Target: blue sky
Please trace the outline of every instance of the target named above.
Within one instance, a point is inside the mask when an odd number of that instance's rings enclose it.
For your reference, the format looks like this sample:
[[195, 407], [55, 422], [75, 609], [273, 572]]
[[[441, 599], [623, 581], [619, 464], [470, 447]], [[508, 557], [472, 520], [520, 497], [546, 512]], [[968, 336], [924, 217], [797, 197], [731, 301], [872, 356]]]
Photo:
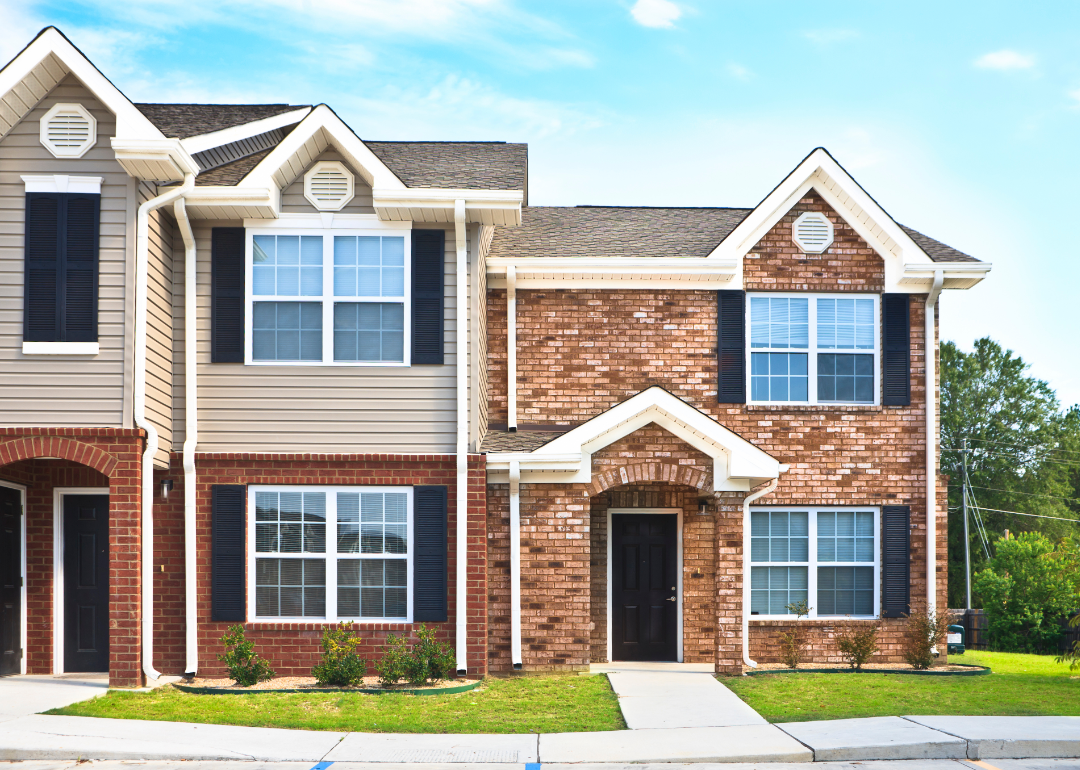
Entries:
[[986, 334], [1022, 355], [1067, 404], [1080, 402], [1080, 274], [1077, 225], [1080, 142], [1080, 4], [1064, 2], [1026, 5], [998, 2], [814, 3], [683, 0], [543, 0], [111, 0], [103, 2], [0, 0], [0, 57], [7, 60], [44, 25], [57, 24], [133, 101], [176, 101], [330, 103], [363, 139], [498, 139], [530, 143], [530, 203], [753, 206], [814, 146], [825, 146], [896, 219], [995, 265], [988, 280], [969, 292], [945, 292], [941, 335], [966, 347]]

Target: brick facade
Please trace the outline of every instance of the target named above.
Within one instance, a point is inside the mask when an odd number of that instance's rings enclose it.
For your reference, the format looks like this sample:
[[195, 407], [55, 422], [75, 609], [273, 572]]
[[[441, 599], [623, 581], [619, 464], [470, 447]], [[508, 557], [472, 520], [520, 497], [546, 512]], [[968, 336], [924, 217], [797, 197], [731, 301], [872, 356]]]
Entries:
[[26, 511], [27, 673], [50, 674], [53, 670], [54, 488], [109, 488], [110, 685], [122, 687], [137, 686], [142, 682], [140, 641], [141, 585], [140, 493], [143, 434], [137, 430], [109, 428], [0, 428], [0, 479], [26, 486]]
[[[801, 405], [765, 406], [716, 403], [716, 293], [696, 290], [517, 290], [518, 421], [521, 426], [576, 426], [651, 386], [660, 385], [790, 467], [774, 492], [758, 502], [763, 505], [912, 506], [911, 595], [915, 607], [926, 597], [925, 403], [924, 295], [911, 295], [911, 403], [908, 407]], [[522, 485], [523, 551], [522, 603], [534, 617], [558, 617], [561, 622], [546, 624], [544, 647], [563, 646], [574, 651], [565, 664], [580, 667], [582, 654], [599, 661], [606, 653], [606, 509], [630, 500], [657, 500], [684, 510], [684, 642], [687, 660], [715, 659], [723, 669], [741, 667], [742, 494], [723, 494], [708, 522], [696, 515], [697, 490], [712, 488], [701, 454], [652, 425], [594, 454], [593, 483], [587, 490], [556, 484]], [[744, 288], [749, 291], [881, 293], [885, 286], [884, 260], [812, 190], [761, 239], [744, 261]], [[506, 422], [506, 299], [504, 290], [488, 290], [490, 411], [493, 424]], [[835, 242], [823, 255], [804, 254], [791, 240], [791, 223], [804, 211], [822, 211], [834, 222]], [[490, 563], [508, 571], [506, 485], [489, 486]], [[564, 581], [580, 581], [584, 568], [578, 543], [558, 531], [560, 523], [577, 538], [589, 538], [589, 609], [554, 587]], [[783, 622], [751, 621], [751, 651], [763, 663], [776, 659], [776, 639]], [[937, 509], [938, 598], [944, 602], [946, 526], [943, 477]], [[900, 621], [883, 621], [883, 659], [898, 660]], [[536, 579], [535, 556], [564, 565], [544, 580]], [[507, 601], [502, 575], [491, 580], [493, 613]], [[493, 669], [506, 662], [501, 640], [492, 641]], [[578, 635], [588, 619], [588, 650], [581, 650]], [[527, 650], [524, 663], [541, 664], [542, 657]], [[832, 654], [817, 643], [814, 654], [826, 660]], [[825, 635], [832, 624], [825, 620], [812, 622]], [[565, 616], [568, 606], [581, 613], [574, 621]], [[696, 565], [703, 577], [687, 576]], [[710, 592], [695, 586], [712, 582]]]
[[[217, 484], [270, 485], [335, 485], [386, 486], [444, 485], [448, 486], [448, 621], [437, 625], [439, 638], [453, 646], [456, 617], [456, 459], [447, 455], [342, 455], [196, 454], [198, 509], [197, 516], [199, 623], [199, 671], [202, 676], [225, 676], [224, 665], [215, 657], [223, 649], [219, 640], [231, 624], [210, 620], [211, 488]], [[175, 479], [175, 487], [167, 502], [155, 506], [155, 559], [167, 569], [155, 592], [155, 663], [165, 674], [182, 674], [185, 667], [185, 638], [183, 522], [184, 510], [182, 457], [173, 454], [170, 470], [157, 472], [155, 477]], [[468, 593], [468, 674], [483, 675], [487, 670], [487, 581], [485, 513], [485, 478], [480, 456], [469, 457], [469, 563], [467, 569]], [[280, 676], [308, 676], [318, 659], [324, 622], [284, 623], [245, 622], [247, 636]], [[412, 631], [414, 624], [356, 624], [357, 634], [365, 641], [359, 650], [367, 660], [374, 661], [381, 655], [387, 634]]]

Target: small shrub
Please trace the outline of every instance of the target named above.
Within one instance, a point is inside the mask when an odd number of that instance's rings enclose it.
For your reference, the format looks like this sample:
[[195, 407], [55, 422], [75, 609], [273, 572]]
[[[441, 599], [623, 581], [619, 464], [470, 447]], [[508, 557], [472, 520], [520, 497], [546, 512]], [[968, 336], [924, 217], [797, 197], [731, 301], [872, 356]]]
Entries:
[[248, 687], [258, 683], [271, 680], [275, 675], [268, 662], [254, 654], [254, 643], [246, 639], [243, 625], [238, 624], [229, 628], [227, 632], [220, 640], [226, 647], [225, 652], [217, 656], [220, 661], [225, 662], [230, 678], [239, 686]]
[[933, 665], [935, 658], [932, 650], [936, 646], [941, 646], [945, 641], [951, 617], [948, 609], [938, 608], [933, 614], [925, 606], [908, 614], [904, 637], [904, 659], [916, 670], [925, 670]]
[[374, 666], [379, 678], [380, 684], [384, 687], [392, 687], [405, 677], [405, 662], [409, 653], [406, 636], [402, 635], [390, 634], [387, 638], [387, 643], [382, 658], [375, 662]]
[[344, 623], [335, 626], [324, 627], [322, 637], [322, 660], [312, 668], [312, 675], [320, 685], [327, 685], [343, 687], [361, 684], [366, 673], [367, 663], [357, 652], [357, 648], [363, 641], [352, 634], [352, 622]]
[[845, 661], [855, 670], [861, 672], [864, 664], [869, 661], [877, 650], [877, 636], [879, 632], [878, 623], [851, 621], [847, 621], [836, 625], [836, 639], [838, 648]]
[[780, 633], [781, 649], [781, 659], [783, 663], [795, 670], [805, 657], [806, 631], [800, 621], [809, 614], [810, 610], [805, 600], [800, 601], [786, 605], [788, 611], [796, 616], [795, 624], [789, 632]]
[[416, 630], [416, 642], [409, 648], [407, 637], [390, 634], [387, 639], [387, 645], [382, 658], [375, 665], [382, 685], [387, 687], [392, 686], [404, 679], [410, 684], [417, 686], [446, 679], [455, 667], [456, 661], [453, 649], [435, 639], [436, 631], [422, 624]]

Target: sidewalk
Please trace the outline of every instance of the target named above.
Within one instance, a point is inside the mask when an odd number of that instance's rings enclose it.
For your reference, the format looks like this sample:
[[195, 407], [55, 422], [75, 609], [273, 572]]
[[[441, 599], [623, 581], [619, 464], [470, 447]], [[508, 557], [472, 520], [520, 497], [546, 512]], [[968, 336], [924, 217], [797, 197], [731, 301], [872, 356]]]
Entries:
[[[1009, 764], [1013, 758], [1080, 757], [1080, 717], [994, 717], [918, 716], [768, 724], [711, 676], [691, 668], [659, 670], [625, 667], [606, 667], [631, 729], [607, 732], [509, 735], [449, 735], [348, 733], [30, 714], [30, 709], [56, 707], [104, 692], [104, 682], [32, 682], [29, 677], [0, 679], [0, 760], [65, 760], [236, 761], [269, 763], [294, 762], [311, 764], [286, 770], [307, 770], [319, 762], [377, 763], [385, 770], [388, 764], [458, 765], [464, 763], [520, 767], [527, 764], [566, 765], [582, 770], [595, 764], [662, 763], [663, 770], [675, 770], [675, 763], [748, 763], [761, 768], [767, 763], [845, 762], [845, 770], [868, 770], [868, 760], [909, 760], [906, 764], [884, 766], [915, 770], [927, 768], [996, 768], [1000, 770], [1063, 770], [1080, 767], [1079, 761]], [[15, 697], [32, 685], [42, 688], [31, 697]], [[59, 763], [39, 770], [61, 770]]]

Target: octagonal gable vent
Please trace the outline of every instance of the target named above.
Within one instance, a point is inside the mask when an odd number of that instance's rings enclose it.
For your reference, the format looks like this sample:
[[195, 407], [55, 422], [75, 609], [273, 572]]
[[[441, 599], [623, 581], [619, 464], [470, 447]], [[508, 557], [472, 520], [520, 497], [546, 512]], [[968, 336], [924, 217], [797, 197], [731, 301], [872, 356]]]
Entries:
[[48, 110], [40, 121], [40, 142], [57, 158], [80, 158], [96, 143], [96, 120], [82, 105], [70, 103], [58, 103]]
[[340, 211], [354, 196], [354, 183], [353, 176], [340, 161], [323, 161], [315, 164], [305, 175], [304, 188], [305, 197], [316, 208], [323, 211]]
[[833, 243], [834, 237], [833, 225], [827, 217], [817, 212], [805, 212], [797, 218], [793, 225], [793, 240], [805, 253], [822, 253]]

